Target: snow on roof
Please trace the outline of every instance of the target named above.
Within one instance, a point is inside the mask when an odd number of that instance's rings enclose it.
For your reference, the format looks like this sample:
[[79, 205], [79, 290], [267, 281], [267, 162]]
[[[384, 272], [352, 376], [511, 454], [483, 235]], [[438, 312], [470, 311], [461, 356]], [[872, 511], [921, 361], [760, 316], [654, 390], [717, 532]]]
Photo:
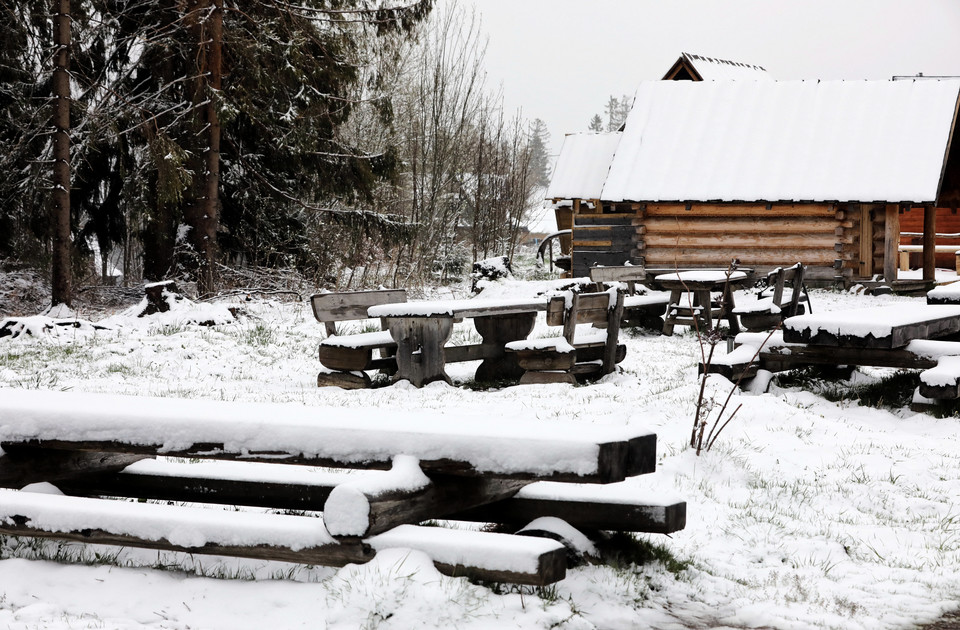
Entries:
[[704, 81], [725, 80], [773, 80], [765, 68], [760, 66], [691, 54], [683, 52], [680, 57], [687, 61], [696, 71]]
[[600, 197], [610, 164], [621, 136], [619, 131], [609, 133], [583, 133], [569, 134], [565, 137], [546, 195], [546, 199], [596, 199]]
[[875, 201], [930, 203], [936, 200], [960, 90], [960, 80], [936, 81], [652, 81], [642, 83], [610, 168], [601, 198], [607, 201]]

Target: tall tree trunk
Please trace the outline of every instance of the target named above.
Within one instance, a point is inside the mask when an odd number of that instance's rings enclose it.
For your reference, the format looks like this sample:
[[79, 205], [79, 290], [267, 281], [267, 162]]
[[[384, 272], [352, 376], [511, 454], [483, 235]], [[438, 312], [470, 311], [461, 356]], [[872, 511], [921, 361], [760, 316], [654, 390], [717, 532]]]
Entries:
[[218, 103], [222, 80], [222, 31], [223, 9], [222, 0], [199, 0], [194, 8], [196, 41], [200, 48], [200, 64], [194, 98], [197, 105], [203, 104], [198, 110], [200, 126], [204, 131], [205, 144], [202, 148], [203, 155], [194, 188], [195, 196], [187, 205], [186, 219], [191, 228], [191, 241], [197, 254], [199, 267], [197, 271], [198, 290], [199, 294], [210, 294], [216, 292], [216, 280], [215, 267], [218, 259], [217, 234], [219, 223], [219, 188], [221, 128], [218, 113]]
[[53, 100], [52, 120], [54, 129], [53, 146], [53, 163], [51, 204], [52, 248], [52, 305], [63, 304], [72, 305], [72, 294], [70, 200], [71, 175], [70, 168], [70, 81], [69, 77], [71, 14], [70, 0], [54, 0], [53, 12], [54, 18], [54, 67], [52, 80]]

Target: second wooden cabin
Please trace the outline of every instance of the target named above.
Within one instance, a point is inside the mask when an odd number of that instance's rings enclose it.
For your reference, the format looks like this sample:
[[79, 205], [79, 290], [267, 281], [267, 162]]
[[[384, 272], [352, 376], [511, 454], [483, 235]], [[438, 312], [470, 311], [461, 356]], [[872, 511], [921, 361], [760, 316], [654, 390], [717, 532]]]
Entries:
[[897, 81], [654, 81], [641, 83], [633, 109], [620, 133], [567, 135], [547, 195], [555, 204], [559, 229], [572, 229], [572, 274], [585, 276], [590, 266], [636, 264], [653, 268], [724, 267], [735, 257], [745, 266], [761, 269], [802, 262], [809, 267], [809, 280], [856, 282], [882, 273], [888, 282], [896, 281], [901, 222], [910, 238], [929, 245], [921, 256], [925, 278], [933, 279], [935, 233], [955, 215], [960, 197], [960, 148], [953, 144], [960, 80], [913, 80]]

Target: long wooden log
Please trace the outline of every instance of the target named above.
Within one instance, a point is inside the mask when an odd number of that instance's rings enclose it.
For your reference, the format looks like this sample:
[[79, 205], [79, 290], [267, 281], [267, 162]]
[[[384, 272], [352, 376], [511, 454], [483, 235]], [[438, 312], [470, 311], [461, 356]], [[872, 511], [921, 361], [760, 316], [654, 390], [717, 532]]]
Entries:
[[0, 457], [0, 487], [19, 488], [32, 483], [43, 482], [55, 482], [93, 473], [106, 473], [119, 471], [136, 462], [149, 457], [145, 455], [136, 455], [105, 452], [94, 452], [18, 450], [13, 446]]
[[645, 209], [648, 216], [701, 216], [722, 217], [726, 216], [737, 217], [753, 216], [776, 217], [784, 216], [791, 217], [805, 217], [814, 216], [835, 218], [835, 206], [831, 204], [774, 204], [768, 209], [765, 203], [749, 204], [719, 204], [699, 203], [693, 204], [690, 210], [685, 210], [685, 204], [679, 203], [647, 203]]
[[[97, 474], [58, 482], [56, 486], [69, 495], [90, 497], [108, 496], [183, 502], [249, 506], [302, 511], [322, 511], [330, 492], [339, 484], [367, 473], [329, 473], [321, 475], [297, 475], [298, 479], [257, 480], [234, 464], [184, 463], [157, 461], [148, 467], [134, 466], [124, 472]], [[685, 504], [679, 501], [657, 502], [635, 498], [610, 502], [601, 493], [592, 498], [582, 489], [575, 495], [570, 490], [543, 492], [540, 484], [531, 484], [512, 497], [484, 504], [468, 505], [472, 500], [453, 497], [422, 521], [431, 518], [521, 524], [542, 516], [557, 516], [579, 528], [664, 533], [684, 528]], [[490, 490], [498, 491], [495, 482], [471, 491], [470, 481], [433, 477], [441, 488], [449, 488], [455, 495], [458, 487], [466, 487], [468, 493], [489, 497]], [[203, 476], [196, 470], [205, 471], [211, 468], [222, 469], [218, 475]], [[502, 482], [501, 491], [512, 482]], [[231, 478], [231, 468], [238, 473]]]
[[428, 555], [442, 574], [491, 581], [544, 585], [564, 579], [566, 570], [566, 554], [563, 546], [553, 541], [482, 532], [425, 528], [406, 525], [364, 540], [336, 541], [328, 535], [320, 518], [241, 512], [217, 512], [207, 509], [77, 498], [2, 490], [0, 494], [0, 534], [54, 539], [200, 554], [209, 554], [332, 566], [368, 562], [379, 551], [395, 548], [415, 549]]
[[496, 503], [448, 515], [449, 519], [466, 521], [520, 525], [541, 517], [554, 517], [562, 519], [578, 529], [624, 531], [652, 533], [671, 533], [684, 529], [686, 522], [686, 502], [675, 502], [666, 504], [638, 501], [631, 503], [611, 503], [603, 501], [538, 499], [521, 497], [516, 497]]
[[[312, 466], [387, 469], [397, 453], [419, 458], [423, 470], [429, 474], [606, 483], [654, 470], [656, 435], [630, 427], [595, 426], [586, 434], [580, 425], [551, 425], [551, 434], [544, 434], [541, 424], [487, 419], [481, 427], [444, 417], [434, 417], [425, 412], [393, 411], [387, 419], [373, 415], [358, 418], [355, 410], [288, 405], [70, 394], [51, 392], [10, 391], [0, 398], [0, 440], [15, 449], [17, 444], [57, 450], [84, 451], [297, 464]], [[130, 412], [143, 407], [149, 412]]]

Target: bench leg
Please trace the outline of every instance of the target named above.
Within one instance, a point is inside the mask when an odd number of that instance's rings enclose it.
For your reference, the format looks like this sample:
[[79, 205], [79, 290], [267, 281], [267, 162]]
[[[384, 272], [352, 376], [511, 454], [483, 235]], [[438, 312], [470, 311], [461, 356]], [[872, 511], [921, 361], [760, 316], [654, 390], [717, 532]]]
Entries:
[[523, 376], [525, 370], [519, 366], [515, 353], [505, 353], [505, 345], [510, 342], [526, 339], [533, 329], [536, 321], [536, 312], [506, 315], [478, 317], [473, 319], [476, 330], [482, 337], [485, 354], [489, 354], [477, 369], [475, 379], [481, 382], [491, 382], [503, 379], [517, 380]]

